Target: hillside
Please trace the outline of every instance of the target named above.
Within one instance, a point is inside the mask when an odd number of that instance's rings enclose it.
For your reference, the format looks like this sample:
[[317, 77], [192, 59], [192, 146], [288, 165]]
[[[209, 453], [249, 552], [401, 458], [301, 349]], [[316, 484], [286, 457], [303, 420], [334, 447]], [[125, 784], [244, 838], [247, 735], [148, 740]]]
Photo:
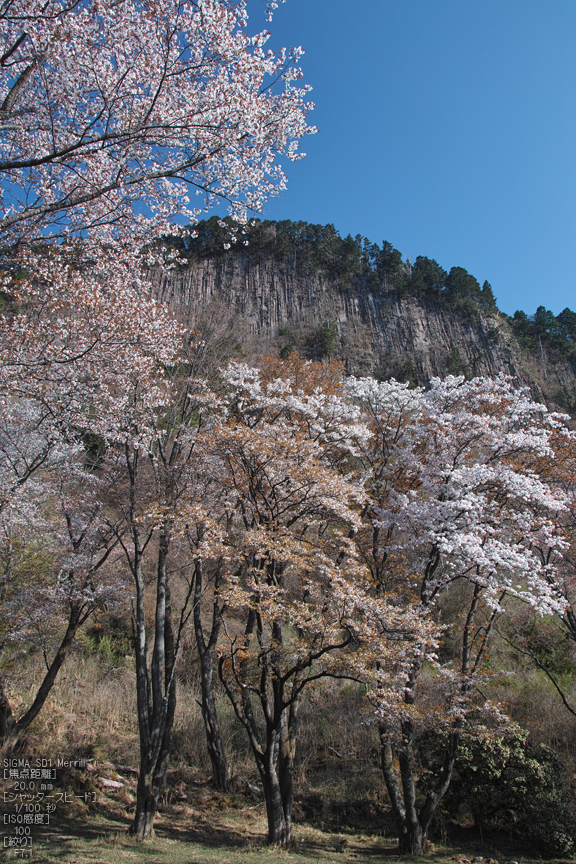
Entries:
[[314, 226], [303, 223], [257, 223], [234, 245], [229, 243], [224, 229], [215, 218], [199, 225], [197, 238], [174, 241], [189, 264], [169, 270], [154, 269], [149, 275], [159, 299], [172, 305], [178, 316], [223, 353], [243, 354], [248, 360], [269, 351], [285, 356], [294, 348], [313, 359], [328, 355], [345, 361], [350, 374], [402, 379], [425, 385], [432, 376], [455, 374], [494, 376], [503, 371], [530, 388], [536, 399], [569, 411], [576, 409], [576, 351], [570, 329], [553, 326], [575, 314], [566, 309], [558, 319], [541, 307], [532, 319], [520, 311], [513, 319], [498, 310], [488, 282], [483, 287], [460, 266], [447, 273], [433, 260], [419, 257], [413, 264], [386, 242], [380, 248], [361, 237], [341, 239], [332, 226]]
[[[490, 287], [457, 266], [446, 272], [432, 259], [405, 260], [391, 245], [340, 237], [332, 226], [256, 223], [233, 241], [227, 226], [212, 219], [188, 235], [162, 242], [179, 252], [179, 267], [157, 267], [141, 292], [114, 310], [115, 294], [104, 280], [79, 315], [81, 294], [47, 303], [42, 293], [4, 320], [14, 356], [5, 374], [18, 397], [4, 400], [3, 481], [13, 489], [5, 517], [0, 733], [18, 758], [4, 766], [19, 772], [18, 759], [54, 759], [73, 770], [51, 778], [73, 793], [41, 850], [70, 843], [74, 863], [95, 857], [81, 836], [128, 827], [138, 839], [152, 836], [156, 814], [165, 840], [250, 848], [264, 840], [334, 860], [365, 859], [360, 832], [370, 837], [371, 855], [421, 854], [430, 839], [443, 850], [433, 860], [487, 858], [500, 862], [574, 852], [576, 762], [573, 478], [576, 471], [576, 437], [508, 380], [436, 378], [425, 388], [356, 377], [368, 373], [425, 384], [435, 373], [510, 374], [552, 405], [574, 405], [574, 312], [501, 315]], [[16, 798], [7, 797], [3, 813], [19, 828]], [[172, 310], [189, 325], [190, 339], [173, 323]], [[9, 773], [2, 790], [11, 795], [20, 776]], [[165, 305], [143, 302], [151, 287]], [[116, 837], [116, 853], [138, 854]], [[172, 849], [171, 861], [201, 853]], [[216, 831], [225, 810], [232, 820]]]

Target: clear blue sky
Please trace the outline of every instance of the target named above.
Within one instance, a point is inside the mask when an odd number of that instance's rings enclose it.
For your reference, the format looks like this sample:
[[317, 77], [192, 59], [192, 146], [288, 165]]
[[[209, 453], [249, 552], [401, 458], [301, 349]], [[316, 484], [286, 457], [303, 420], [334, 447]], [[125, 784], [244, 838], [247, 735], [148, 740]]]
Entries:
[[288, 191], [267, 205], [264, 218], [303, 220], [313, 223], [333, 223], [343, 236], [360, 234], [380, 243], [386, 239], [410, 259], [422, 254], [435, 259], [446, 269], [462, 265], [481, 282], [490, 281], [500, 308], [511, 315], [518, 307], [531, 314], [541, 304], [557, 314], [567, 306], [576, 311], [576, 0], [355, 0], [289, 0], [276, 11], [272, 24], [265, 24], [262, 0], [249, 0], [249, 32], [271, 29], [270, 47], [302, 45], [306, 52], [301, 64], [316, 108], [309, 118], [321, 131], [303, 142], [308, 158], [287, 167]]

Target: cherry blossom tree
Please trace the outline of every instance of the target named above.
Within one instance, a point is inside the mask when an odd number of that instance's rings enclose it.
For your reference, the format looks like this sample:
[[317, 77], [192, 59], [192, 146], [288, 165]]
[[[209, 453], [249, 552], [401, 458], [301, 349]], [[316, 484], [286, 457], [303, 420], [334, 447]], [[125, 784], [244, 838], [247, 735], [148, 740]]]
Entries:
[[[538, 617], [533, 611], [525, 610], [511, 618], [500, 631], [500, 635], [518, 651], [531, 659], [535, 664], [550, 680], [567, 710], [576, 717], [576, 705], [571, 701], [554, 666], [553, 658], [557, 651], [559, 642], [576, 644], [576, 615], [575, 611], [576, 593], [576, 511], [574, 489], [574, 479], [576, 475], [576, 432], [567, 428], [556, 430], [551, 440], [551, 445], [554, 451], [554, 459], [537, 456], [528, 463], [531, 469], [555, 488], [561, 489], [567, 497], [568, 506], [556, 521], [556, 527], [565, 544], [560, 566], [547, 569], [546, 574], [551, 586], [565, 601], [564, 606], [556, 611], [555, 624], [551, 634], [545, 634], [539, 626]], [[548, 544], [545, 537], [535, 548], [543, 566], [548, 565], [555, 552], [555, 547]]]
[[[226, 522], [227, 475], [221, 457], [214, 449], [214, 425], [207, 440], [201, 435], [196, 444], [197, 455], [202, 461], [202, 472], [197, 481], [203, 485], [198, 490], [198, 500], [202, 502], [202, 508], [195, 507], [180, 514], [180, 521], [185, 520], [185, 534], [194, 568], [194, 591], [193, 620], [201, 674], [202, 712], [206, 732], [207, 746], [213, 769], [213, 781], [217, 789], [226, 790], [229, 780], [229, 769], [216, 709], [214, 673], [216, 657], [226, 607], [222, 592], [230, 566], [227, 548], [222, 542], [221, 521]], [[342, 391], [342, 367], [335, 363], [319, 365], [305, 362], [296, 353], [287, 362], [271, 356], [264, 358], [258, 370], [253, 370], [264, 389], [279, 377], [289, 380], [291, 389], [305, 389], [309, 393], [319, 386], [326, 392]], [[236, 384], [229, 385], [228, 381], [234, 367], [230, 367], [215, 385], [220, 391], [225, 382], [227, 397], [221, 396], [220, 409], [230, 422], [237, 416], [236, 401], [238, 394]], [[241, 572], [243, 564], [237, 562], [232, 570]], [[213, 600], [207, 605], [205, 601], [209, 595]], [[197, 354], [204, 356], [203, 348]]]
[[[275, 53], [264, 48], [269, 34], [246, 35], [247, 14], [245, 0], [131, 0], [76, 3], [65, 0], [11, 0], [0, 5], [1, 36], [0, 75], [0, 167], [2, 206], [0, 233], [4, 244], [81, 234], [107, 241], [125, 239], [137, 246], [148, 235], [169, 231], [177, 214], [193, 222], [202, 210], [224, 199], [232, 216], [245, 222], [247, 208], [260, 210], [264, 200], [284, 188], [286, 178], [276, 158], [300, 159], [299, 138], [313, 130], [306, 126], [306, 87], [298, 87], [300, 47]], [[199, 207], [190, 202], [191, 193], [200, 194]]]
[[[243, 2], [199, 2], [195, 3], [7, 4], [0, 9], [3, 28], [1, 135], [4, 212], [0, 221], [5, 253], [1, 288], [10, 301], [0, 323], [1, 387], [8, 400], [26, 400], [44, 415], [50, 449], [72, 434], [117, 445], [130, 428], [128, 474], [145, 452], [152, 463], [150, 428], [142, 425], [142, 407], [161, 411], [170, 397], [163, 372], [182, 348], [184, 333], [152, 299], [143, 274], [142, 244], [175, 227], [174, 216], [194, 221], [202, 209], [189, 206], [190, 191], [198, 192], [206, 209], [225, 198], [231, 214], [240, 219], [285, 185], [276, 155], [298, 158], [298, 138], [307, 132], [305, 90], [296, 86], [300, 49], [275, 56], [263, 48], [268, 35], [244, 36], [246, 16]], [[26, 479], [46, 480], [32, 462]], [[164, 756], [156, 754], [152, 762], [162, 771]], [[154, 657], [166, 650], [159, 636]], [[159, 562], [159, 592], [166, 591]], [[131, 402], [137, 393], [139, 416]], [[131, 520], [133, 539], [140, 530]], [[144, 834], [151, 819], [143, 815]], [[152, 451], [161, 452], [158, 437]], [[170, 700], [170, 674], [165, 696]]]
[[[183, 333], [152, 298], [143, 276], [142, 244], [175, 227], [174, 217], [195, 221], [202, 208], [190, 206], [190, 192], [199, 192], [204, 209], [226, 199], [232, 215], [244, 220], [247, 207], [257, 207], [286, 182], [276, 156], [299, 159], [298, 139], [307, 132], [305, 89], [297, 86], [299, 49], [274, 54], [263, 49], [268, 35], [245, 36], [246, 11], [244, 2], [205, 0], [198, 2], [130, 2], [78, 3], [19, 0], [0, 5], [2, 49], [0, 55], [0, 191], [3, 206], [0, 221], [3, 251], [1, 289], [9, 301], [0, 320], [1, 389], [6, 398], [34, 401], [44, 418], [50, 448], [73, 430], [113, 440], [126, 408], [125, 394], [134, 392], [125, 375], [147, 391], [150, 404], [161, 398], [154, 377], [180, 351]], [[28, 477], [40, 466], [31, 462]]]
[[111, 565], [116, 541], [102, 517], [102, 500], [105, 483], [84, 468], [84, 447], [69, 434], [68, 441], [53, 438], [53, 430], [43, 430], [43, 418], [38, 406], [21, 401], [4, 402], [0, 430], [0, 468], [2, 493], [0, 505], [0, 558], [2, 565], [0, 600], [2, 605], [1, 650], [6, 653], [17, 643], [35, 646], [44, 656], [46, 672], [30, 705], [14, 717], [4, 682], [0, 678], [0, 733], [4, 745], [12, 749], [43, 707], [79, 629], [96, 609], [126, 601], [125, 586]]
[[[198, 191], [205, 209], [225, 198], [237, 219], [284, 186], [285, 179], [275, 157], [299, 158], [298, 138], [307, 132], [305, 89], [296, 86], [300, 48], [275, 55], [263, 48], [268, 35], [245, 36], [246, 4], [232, 0], [202, 0], [198, 2], [131, 2], [77, 3], [18, 0], [0, 5], [2, 48], [0, 59], [0, 192], [4, 209], [0, 221], [4, 254], [0, 288], [10, 301], [0, 321], [1, 386], [14, 397], [41, 398], [63, 425], [66, 412], [79, 412], [87, 405], [98, 418], [96, 435], [121, 413], [122, 373], [131, 368], [137, 376], [153, 376], [154, 364], [169, 362], [181, 345], [182, 333], [153, 299], [143, 276], [142, 244], [174, 228], [177, 215], [194, 222], [202, 208], [189, 207], [189, 192]], [[95, 409], [94, 401], [105, 393], [113, 412]]]
[[218, 438], [218, 450], [226, 467], [231, 487], [228, 528], [235, 561], [243, 565], [229, 577], [226, 598], [228, 613], [243, 622], [240, 636], [229, 620], [220, 649], [220, 675], [235, 710], [248, 735], [265, 791], [269, 843], [285, 845], [291, 843], [291, 816], [293, 797], [293, 770], [296, 742], [298, 704], [301, 691], [309, 682], [333, 671], [329, 657], [349, 645], [355, 608], [352, 586], [356, 573], [353, 549], [347, 548], [346, 535], [355, 518], [352, 504], [360, 492], [328, 464], [336, 457], [327, 427], [340, 439], [350, 434], [347, 426], [357, 418], [345, 402], [320, 391], [310, 394], [293, 387], [288, 375], [262, 383], [259, 371], [233, 365], [227, 370], [234, 416]]
[[19, 0], [0, 5], [3, 50], [0, 57], [0, 192], [4, 209], [0, 221], [4, 253], [0, 288], [10, 301], [0, 321], [1, 386], [13, 397], [39, 398], [63, 429], [67, 416], [91, 406], [94, 434], [102, 434], [121, 413], [122, 374], [129, 369], [141, 380], [153, 377], [155, 364], [170, 362], [180, 348], [183, 333], [151, 298], [143, 273], [142, 244], [175, 227], [173, 219], [179, 215], [194, 222], [202, 208], [189, 207], [190, 190], [200, 193], [205, 209], [225, 198], [237, 219], [284, 186], [285, 179], [275, 157], [299, 158], [298, 138], [307, 132], [305, 88], [297, 87], [299, 48], [276, 56], [263, 48], [268, 34], [245, 36], [246, 10], [242, 0], [201, 0], [197, 2], [131, 2], [77, 3]]
[[[418, 707], [425, 696], [424, 651], [410, 670], [401, 710], [390, 712], [385, 690], [372, 692], [380, 722], [384, 777], [396, 817], [401, 849], [414, 855], [422, 851], [432, 817], [450, 782], [458, 742], [468, 716], [484, 701], [484, 709], [499, 715], [498, 707], [481, 698], [486, 647], [496, 619], [510, 597], [528, 604], [541, 614], [562, 613], [567, 607], [555, 580], [566, 545], [558, 526], [558, 516], [567, 510], [567, 497], [540, 477], [531, 467], [535, 459], [554, 460], [553, 441], [565, 418], [548, 413], [545, 407], [532, 401], [525, 390], [514, 390], [508, 378], [466, 380], [449, 376], [445, 381], [434, 379], [428, 392], [395, 382], [379, 383], [371, 379], [349, 380], [350, 392], [359, 400], [374, 433], [362, 457], [369, 474], [370, 504], [365, 513], [364, 555], [378, 590], [406, 597], [416, 591], [423, 609], [440, 608], [443, 595], [460, 590], [460, 602], [467, 610], [458, 638], [461, 644], [452, 661], [437, 667], [436, 683], [445, 685], [439, 703]], [[426, 714], [445, 729], [445, 754], [421, 806], [417, 806], [417, 734]]]
[[[1, 289], [8, 302], [0, 319], [1, 393], [8, 400], [25, 399], [42, 413], [48, 451], [82, 429], [88, 437], [114, 441], [136, 379], [150, 404], [163, 402], [155, 377], [179, 352], [184, 333], [152, 299], [143, 275], [142, 244], [175, 227], [174, 218], [194, 221], [202, 210], [226, 199], [230, 213], [240, 219], [286, 183], [276, 156], [299, 159], [298, 140], [306, 132], [306, 88], [297, 87], [300, 48], [275, 55], [264, 48], [268, 35], [245, 36], [245, 3], [214, 0], [195, 2], [130, 2], [78, 3], [19, 0], [0, 5], [2, 48], [0, 54], [0, 174], [2, 255]], [[19, 483], [30, 480], [42, 463], [32, 460]], [[199, 193], [201, 208], [189, 205], [192, 191]]]
[[[2, 617], [18, 619], [10, 638], [26, 638], [33, 634], [35, 609], [51, 610], [50, 660], [45, 678], [31, 707], [21, 716], [14, 719], [5, 687], [0, 700], [3, 727], [12, 747], [42, 707], [80, 627], [104, 600], [101, 594], [109, 579], [108, 556], [119, 540], [102, 508], [116, 478], [99, 470], [99, 451], [115, 445], [134, 409], [134, 392], [142, 392], [149, 408], [164, 409], [169, 396], [162, 369], [174, 361], [183, 343], [183, 331], [168, 313], [145, 295], [141, 275], [133, 275], [126, 258], [109, 259], [109, 253], [93, 257], [91, 268], [70, 261], [70, 249], [51, 248], [36, 258], [31, 250], [20, 258], [29, 264], [25, 271], [5, 272], [3, 282], [11, 301], [0, 317], [0, 457], [2, 476], [2, 517], [5, 536], [32, 543], [42, 536], [57, 565], [68, 543], [76, 564], [59, 568], [69, 576], [54, 584], [54, 567], [45, 570], [46, 585], [34, 578], [31, 591], [15, 590], [9, 550], [6, 559], [4, 581], [11, 586], [2, 595]], [[66, 495], [58, 486], [64, 476], [69, 479]], [[118, 572], [115, 583], [121, 591], [124, 582]], [[47, 509], [55, 515], [51, 521], [42, 516]], [[35, 623], [46, 624], [46, 616], [38, 616]]]
[[[189, 545], [181, 521], [193, 521], [198, 510], [203, 511], [202, 498], [206, 488], [204, 480], [205, 469], [199, 445], [204, 436], [205, 416], [217, 411], [217, 400], [205, 383], [182, 374], [178, 365], [158, 376], [155, 391], [151, 391], [147, 380], [132, 379], [131, 390], [122, 420], [111, 437], [104, 459], [119, 479], [109, 504], [113, 528], [133, 585], [132, 606], [135, 640], [137, 710], [140, 745], [140, 765], [135, 816], [130, 831], [139, 838], [152, 837], [154, 819], [167, 768], [176, 701], [176, 669], [185, 628], [192, 614], [194, 599], [194, 567], [186, 567], [181, 547]], [[146, 597], [150, 582], [154, 588], [153, 595]], [[174, 569], [178, 574], [175, 592]]]
[[188, 531], [193, 533], [191, 551], [197, 564], [214, 570], [210, 618], [219, 622], [214, 648], [218, 651], [220, 678], [237, 716], [246, 730], [263, 785], [267, 810], [269, 843], [290, 845], [299, 705], [304, 688], [329, 676], [363, 679], [378, 665], [382, 686], [401, 692], [413, 654], [434, 641], [430, 622], [412, 607], [396, 609], [371, 593], [364, 568], [359, 562], [352, 534], [359, 528], [364, 494], [360, 478], [349, 470], [359, 440], [365, 440], [369, 430], [359, 422], [359, 410], [344, 393], [341, 370], [334, 365], [306, 364], [294, 355], [288, 362], [268, 359], [260, 369], [232, 363], [222, 374], [227, 387], [220, 396], [224, 414], [201, 447], [204, 464], [224, 490], [211, 509], [184, 516]]
[[[57, 521], [44, 519], [43, 513], [48, 509], [71, 521], [64, 533], [69, 545], [81, 547], [105, 541], [100, 512], [109, 480], [94, 470], [92, 451], [116, 440], [130, 407], [135, 381], [146, 390], [148, 405], [164, 406], [167, 396], [161, 372], [164, 365], [173, 361], [182, 343], [183, 332], [164, 309], [135, 290], [133, 278], [125, 260], [95, 259], [89, 271], [70, 263], [68, 250], [51, 249], [38, 258], [30, 252], [25, 256], [30, 265], [25, 272], [4, 273], [4, 286], [11, 299], [0, 318], [0, 466], [2, 494], [0, 513], [6, 538], [42, 537], [58, 561], [64, 547], [54, 541]], [[55, 621], [60, 621], [63, 604], [67, 604], [69, 613], [65, 641], [56, 652], [54, 662], [33, 706], [36, 714], [40, 710], [79, 627], [102, 601], [97, 598], [105, 571], [95, 558], [90, 565], [64, 569], [71, 574], [66, 582], [72, 592], [67, 600], [63, 596], [64, 582], [59, 587], [60, 604], [51, 601]], [[7, 694], [3, 691], [4, 728], [11, 727], [11, 740], [22, 734], [32, 717], [29, 711], [14, 725]], [[35, 591], [27, 595], [30, 612], [39, 606], [43, 586], [34, 581]], [[66, 507], [59, 484], [65, 476], [69, 478]], [[6, 557], [4, 583], [10, 582], [11, 554]], [[88, 588], [77, 588], [84, 578], [92, 586], [93, 598], [88, 603]], [[24, 625], [24, 594], [20, 591], [20, 622]], [[49, 581], [44, 590], [53, 594], [53, 584]], [[14, 614], [3, 604], [3, 616]], [[3, 592], [2, 601], [6, 604], [9, 592]], [[31, 280], [29, 268], [36, 272]]]

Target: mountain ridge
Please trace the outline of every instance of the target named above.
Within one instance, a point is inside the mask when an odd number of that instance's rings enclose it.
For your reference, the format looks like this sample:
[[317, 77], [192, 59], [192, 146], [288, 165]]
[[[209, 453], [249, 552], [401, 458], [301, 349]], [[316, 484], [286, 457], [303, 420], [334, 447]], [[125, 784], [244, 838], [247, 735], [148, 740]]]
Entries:
[[[199, 237], [189, 236], [188, 245], [175, 237], [172, 242], [190, 263], [169, 269], [153, 268], [149, 274], [155, 296], [169, 305], [188, 328], [199, 330], [205, 339], [227, 347], [228, 353], [253, 361], [265, 352], [285, 355], [293, 349], [315, 360], [329, 355], [345, 362], [348, 373], [409, 381], [425, 386], [432, 377], [450, 374], [494, 376], [502, 372], [512, 376], [518, 384], [530, 387], [534, 397], [554, 408], [576, 413], [576, 350], [569, 336], [558, 335], [556, 322], [571, 321], [569, 309], [556, 319], [541, 306], [533, 318], [518, 312], [512, 319], [498, 310], [488, 282], [482, 287], [462, 268], [453, 268], [448, 275], [433, 259], [417, 258], [415, 265], [402, 259], [400, 253], [385, 242], [381, 249], [363, 238], [340, 238], [333, 226], [309, 226], [305, 223], [258, 223], [246, 241], [239, 230], [236, 246], [228, 242], [230, 225], [214, 218], [200, 225]], [[291, 233], [286, 243], [286, 225]]]

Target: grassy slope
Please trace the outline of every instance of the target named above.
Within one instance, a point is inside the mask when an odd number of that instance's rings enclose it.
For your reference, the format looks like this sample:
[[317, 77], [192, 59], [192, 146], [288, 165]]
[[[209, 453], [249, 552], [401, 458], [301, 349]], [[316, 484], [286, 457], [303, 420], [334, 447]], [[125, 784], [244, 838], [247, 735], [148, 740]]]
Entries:
[[[236, 779], [234, 792], [226, 796], [215, 793], [206, 778], [211, 774], [204, 744], [194, 664], [184, 670], [181, 684], [169, 781], [156, 824], [158, 838], [152, 843], [138, 844], [125, 835], [134, 807], [134, 779], [120, 793], [99, 789], [95, 777], [118, 765], [137, 765], [138, 744], [134, 720], [133, 672], [130, 661], [113, 668], [98, 657], [83, 657], [81, 653], [65, 668], [47, 704], [29, 732], [25, 756], [90, 757], [99, 774], [58, 771], [58, 785], [79, 792], [96, 790], [97, 802], [90, 810], [83, 804], [74, 804], [66, 815], [61, 807], [51, 828], [35, 830], [33, 861], [48, 862], [119, 864], [123, 861], [141, 861], [153, 864], [238, 864], [273, 861], [375, 864], [379, 861], [402, 862], [407, 859], [395, 855], [389, 810], [378, 762], [374, 727], [366, 726], [357, 688], [351, 685], [320, 691], [302, 706], [302, 731], [297, 772], [295, 846], [290, 852], [272, 851], [265, 846], [266, 824], [263, 801], [257, 796], [246, 794], [246, 782], [259, 783], [246, 741], [226, 702], [221, 703], [221, 720]], [[532, 673], [532, 678], [515, 677], [513, 681], [522, 682], [522, 693], [503, 692], [497, 696], [515, 704], [521, 716], [523, 703], [530, 707], [525, 722], [532, 720], [545, 743], [573, 742], [573, 728], [554, 693], [547, 699], [543, 681]], [[507, 831], [481, 838], [470, 829], [452, 829], [448, 845], [418, 860], [445, 864], [478, 856], [504, 864], [511, 860], [524, 864], [541, 858], [517, 847]], [[36, 655], [19, 664], [18, 689], [14, 681], [15, 710], [21, 697], [26, 705], [42, 670]], [[573, 753], [569, 747], [562, 755], [572, 766]]]
[[[470, 864], [475, 860], [490, 864], [505, 864], [514, 860], [520, 864], [537, 864], [541, 856], [530, 856], [513, 845], [513, 840], [496, 834], [480, 836], [473, 830], [464, 831], [444, 844], [432, 844], [426, 855], [411, 859], [397, 854], [395, 837], [389, 835], [378, 818], [365, 822], [363, 829], [346, 826], [341, 829], [321, 830], [317, 823], [303, 822], [294, 826], [295, 844], [290, 850], [274, 849], [266, 845], [266, 820], [264, 803], [260, 796], [241, 792], [222, 794], [213, 791], [210, 781], [192, 781], [187, 787], [186, 801], [176, 800], [178, 786], [174, 788], [172, 801], [165, 800], [155, 822], [156, 835], [154, 840], [142, 843], [126, 835], [133, 813], [134, 798], [128, 791], [103, 789], [83, 772], [72, 770], [61, 778], [60, 789], [79, 792], [90, 787], [95, 793], [95, 800], [88, 807], [81, 798], [75, 798], [69, 805], [59, 805], [50, 827], [33, 829], [33, 861], [48, 864], [119, 864], [123, 862], [144, 862], [150, 864], [264, 864], [277, 861], [298, 864], [407, 864], [414, 862], [433, 864]], [[130, 779], [130, 788], [133, 794], [135, 781]]]
[[424, 856], [408, 859], [396, 853], [394, 839], [358, 834], [327, 833], [306, 825], [296, 826], [294, 847], [289, 851], [270, 848], [264, 844], [265, 822], [262, 805], [239, 809], [232, 816], [213, 811], [193, 815], [188, 807], [172, 808], [157, 820], [156, 839], [142, 844], [125, 835], [129, 820], [109, 798], [105, 804], [101, 799], [99, 814], [84, 820], [62, 820], [35, 837], [33, 860], [37, 862], [75, 864], [114, 864], [143, 861], [147, 864], [254, 864], [278, 861], [299, 864], [375, 864], [379, 861], [400, 864], [411, 862], [426, 862], [442, 864], [455, 861], [465, 864], [480, 855], [486, 861], [508, 862], [511, 858], [523, 864], [533, 864], [541, 859], [514, 855], [510, 849], [501, 850], [479, 840], [446, 846], [435, 846]]

